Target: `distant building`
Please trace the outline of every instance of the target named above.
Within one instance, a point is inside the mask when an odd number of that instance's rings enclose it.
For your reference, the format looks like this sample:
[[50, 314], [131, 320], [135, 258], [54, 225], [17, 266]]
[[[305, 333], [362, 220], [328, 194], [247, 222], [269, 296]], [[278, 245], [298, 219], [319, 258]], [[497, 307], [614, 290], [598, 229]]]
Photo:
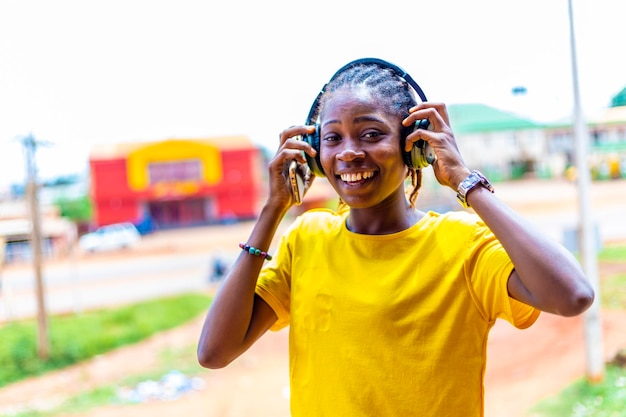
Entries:
[[[32, 257], [31, 241], [32, 225], [30, 218], [30, 211], [26, 200], [22, 199], [14, 201], [7, 201], [0, 203], [0, 246], [4, 246], [0, 250], [0, 266], [5, 262], [31, 261]], [[41, 207], [41, 247], [43, 258], [49, 258], [67, 255], [76, 239], [77, 232], [75, 224], [60, 216], [58, 208], [50, 205]]]
[[[595, 179], [626, 178], [626, 106], [620, 106], [609, 108], [599, 113], [589, 116], [586, 122], [589, 135], [589, 160], [594, 180]], [[557, 123], [546, 127], [547, 150], [549, 155], [561, 155], [569, 164], [574, 163], [575, 154], [573, 126], [569, 123]]]
[[98, 226], [127, 221], [134, 223], [142, 232], [162, 228], [170, 228], [247, 219], [256, 216], [266, 181], [265, 163], [262, 151], [245, 136], [228, 136], [204, 139], [174, 139], [157, 142], [126, 143], [92, 148], [89, 160], [90, 170], [90, 195], [94, 209], [94, 226]]
[[[468, 166], [481, 170], [494, 181], [516, 179], [528, 174], [543, 178], [561, 177], [566, 175], [566, 170], [575, 163], [574, 156], [574, 138], [572, 121], [545, 124], [537, 123], [519, 116], [481, 104], [457, 104], [448, 107], [451, 124], [458, 144]], [[589, 158], [594, 179], [626, 178], [626, 106], [608, 108], [599, 114], [591, 116], [586, 121], [589, 132]]]
[[546, 161], [546, 141], [544, 125], [532, 121], [508, 112], [503, 111], [483, 104], [458, 104], [449, 106], [448, 110], [453, 131], [462, 154], [467, 165], [482, 171], [490, 178], [495, 181], [519, 178], [526, 173], [538, 171]]

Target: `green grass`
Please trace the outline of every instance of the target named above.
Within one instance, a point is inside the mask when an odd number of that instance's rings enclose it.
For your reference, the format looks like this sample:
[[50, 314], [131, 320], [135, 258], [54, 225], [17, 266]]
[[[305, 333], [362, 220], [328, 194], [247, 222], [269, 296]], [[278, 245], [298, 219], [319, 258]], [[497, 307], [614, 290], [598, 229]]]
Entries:
[[[603, 277], [600, 289], [602, 306], [611, 309], [622, 309], [626, 308], [626, 275], [620, 274], [613, 276]], [[626, 246], [607, 246], [599, 254], [599, 261], [603, 262], [620, 263], [626, 263]]]
[[50, 356], [48, 360], [41, 360], [37, 354], [37, 324], [34, 320], [9, 324], [0, 328], [0, 387], [19, 380], [71, 365], [122, 346], [138, 342], [158, 332], [173, 328], [191, 319], [207, 309], [210, 302], [209, 296], [200, 294], [186, 294], [173, 297], [148, 301], [128, 306], [107, 310], [95, 311], [72, 316], [50, 317], [49, 322]]
[[[10, 415], [10, 417], [53, 417], [59, 415], [66, 415], [86, 413], [95, 408], [120, 403], [117, 393], [120, 387], [127, 387], [134, 388], [141, 382], [149, 380], [158, 380], [168, 372], [174, 369], [180, 371], [188, 377], [196, 376], [207, 371], [199, 366], [195, 358], [195, 344], [179, 348], [168, 347], [159, 352], [159, 362], [148, 372], [135, 375], [130, 375], [117, 383], [99, 386], [92, 390], [82, 392], [45, 411], [32, 409], [26, 409]], [[9, 417], [2, 414], [0, 417]]]
[[601, 304], [603, 308], [621, 310], [626, 308], [626, 275], [616, 275], [603, 279], [600, 287], [601, 299]]
[[32, 409], [26, 409], [10, 415], [13, 417], [54, 417], [52, 416], [86, 413], [94, 408], [121, 403], [116, 393], [120, 387], [135, 387], [141, 382], [149, 380], [159, 380], [165, 374], [174, 369], [180, 371], [188, 377], [192, 377], [206, 371], [195, 360], [195, 344], [179, 348], [168, 347], [159, 352], [159, 361], [149, 372], [128, 376], [118, 383], [103, 385], [91, 390], [82, 392], [45, 411]]
[[579, 380], [561, 392], [558, 396], [544, 400], [530, 410], [529, 416], [537, 417], [626, 417], [626, 369], [608, 365], [604, 381], [596, 384], [591, 384], [585, 379]]
[[619, 261], [626, 262], [626, 246], [609, 246], [602, 249], [598, 255], [600, 261]]
[[10, 417], [50, 417], [61, 414], [66, 415], [84, 413], [92, 409], [97, 406], [103, 406], [111, 403], [116, 394], [116, 387], [107, 384], [107, 386], [99, 387], [91, 391], [82, 393], [69, 399], [61, 404], [57, 407], [53, 407], [45, 411], [39, 410], [27, 410], [11, 414]]

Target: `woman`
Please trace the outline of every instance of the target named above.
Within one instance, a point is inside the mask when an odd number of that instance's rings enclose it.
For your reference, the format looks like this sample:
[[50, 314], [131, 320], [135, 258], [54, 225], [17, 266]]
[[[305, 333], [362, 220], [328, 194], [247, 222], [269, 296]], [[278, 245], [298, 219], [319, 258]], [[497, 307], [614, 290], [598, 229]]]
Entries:
[[[291, 415], [295, 416], [483, 416], [483, 380], [488, 332], [499, 317], [522, 329], [532, 325], [541, 311], [567, 316], [579, 315], [592, 303], [594, 294], [575, 259], [558, 244], [549, 240], [499, 200], [485, 177], [467, 168], [456, 144], [445, 105], [426, 102], [420, 89], [404, 71], [382, 60], [365, 59], [345, 65], [326, 85], [315, 102], [307, 125], [288, 128], [280, 134], [280, 147], [269, 165], [270, 193], [249, 238], [215, 298], [204, 323], [198, 347], [199, 363], [208, 368], [222, 368], [244, 352], [266, 331], [290, 326]], [[282, 218], [294, 202], [284, 170], [291, 160], [314, 167], [317, 175], [325, 175], [341, 200], [339, 210], [314, 209], [298, 217], [282, 238], [274, 258], [266, 253]], [[422, 171], [406, 158], [419, 140], [425, 141], [437, 157], [431, 166], [439, 183], [456, 191], [462, 204], [475, 212], [424, 213], [414, 206]], [[308, 174], [306, 183], [308, 188], [315, 175]], [[418, 104], [415, 92], [424, 99]]]

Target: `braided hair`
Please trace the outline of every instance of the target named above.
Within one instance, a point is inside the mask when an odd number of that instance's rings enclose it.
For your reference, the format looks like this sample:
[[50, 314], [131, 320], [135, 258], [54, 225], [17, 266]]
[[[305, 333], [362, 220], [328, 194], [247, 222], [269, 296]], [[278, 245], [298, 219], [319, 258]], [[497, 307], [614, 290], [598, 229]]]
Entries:
[[[354, 89], [365, 89], [372, 95], [388, 114], [403, 118], [407, 116], [410, 108], [418, 104], [409, 84], [391, 69], [375, 63], [361, 63], [350, 67], [343, 71], [335, 77], [326, 85], [320, 98], [316, 114], [319, 115], [333, 93], [341, 90]], [[407, 167], [407, 178], [410, 178], [409, 204], [414, 208], [415, 204], [422, 181], [422, 170]], [[404, 140], [413, 127], [407, 129], [403, 126], [401, 130], [401, 141], [399, 145], [401, 152], [404, 145]]]

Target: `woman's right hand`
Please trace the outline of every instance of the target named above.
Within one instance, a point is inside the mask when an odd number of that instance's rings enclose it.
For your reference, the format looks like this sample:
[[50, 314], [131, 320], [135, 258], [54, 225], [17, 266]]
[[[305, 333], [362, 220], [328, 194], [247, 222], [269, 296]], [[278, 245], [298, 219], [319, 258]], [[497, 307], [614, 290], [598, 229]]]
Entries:
[[[248, 349], [260, 336], [268, 330], [277, 319], [276, 313], [272, 309], [262, 298], [255, 294], [256, 282], [263, 264], [263, 258], [242, 252], [229, 270], [212, 303], [204, 322], [198, 345], [197, 355], [201, 365], [210, 368], [222, 368]], [[313, 157], [317, 154], [309, 144], [296, 138], [297, 136], [314, 133], [314, 126], [293, 126], [280, 133], [280, 144], [278, 150], [269, 163], [269, 194], [267, 202], [261, 210], [247, 241], [249, 245], [265, 250], [269, 249], [282, 217], [295, 201], [292, 196], [288, 172], [288, 168], [292, 160], [297, 160], [300, 170], [307, 170], [305, 153]], [[305, 184], [305, 191], [310, 186], [313, 176], [309, 174]]]
[[280, 142], [279, 147], [276, 153], [269, 163], [269, 195], [267, 204], [285, 210], [291, 207], [295, 202], [292, 193], [288, 170], [292, 160], [295, 160], [298, 164], [297, 170], [304, 180], [305, 186], [304, 194], [309, 189], [315, 177], [308, 168], [306, 160], [305, 153], [312, 157], [316, 157], [316, 152], [314, 148], [300, 139], [302, 135], [315, 133], [315, 126], [293, 126], [282, 131], [279, 136]]

